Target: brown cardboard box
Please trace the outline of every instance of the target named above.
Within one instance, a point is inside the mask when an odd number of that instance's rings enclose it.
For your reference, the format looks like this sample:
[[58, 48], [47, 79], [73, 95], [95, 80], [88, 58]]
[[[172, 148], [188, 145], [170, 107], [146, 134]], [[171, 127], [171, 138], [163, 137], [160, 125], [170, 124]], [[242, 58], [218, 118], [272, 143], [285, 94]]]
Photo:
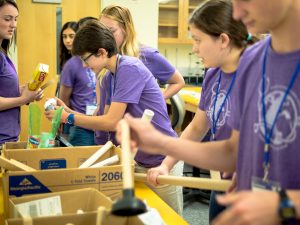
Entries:
[[7, 142], [2, 145], [2, 149], [26, 149], [27, 147], [27, 142], [23, 141], [24, 142]]
[[81, 209], [84, 213], [96, 211], [99, 206], [103, 206], [110, 211], [112, 206], [112, 201], [107, 197], [97, 190], [92, 188], [83, 188], [85, 189], [80, 189], [51, 193], [26, 196], [17, 198], [15, 197], [9, 199], [9, 214], [8, 218], [22, 218], [15, 207], [16, 204], [25, 203], [31, 201], [42, 199], [55, 196], [60, 196], [62, 211], [62, 215], [69, 214], [76, 214], [77, 210]]
[[[32, 218], [33, 225], [65, 225], [69, 223], [76, 225], [97, 225], [96, 222], [97, 215], [96, 211], [99, 206], [104, 206], [107, 210], [104, 214], [102, 225], [109, 225], [113, 224], [124, 225], [142, 225], [143, 223], [136, 217], [132, 217], [128, 218], [124, 217], [118, 217], [111, 215], [108, 213], [111, 209], [112, 205], [112, 201], [96, 190], [94, 189], [89, 188], [85, 189], [81, 189], [77, 190], [53, 193], [36, 195], [27, 196], [18, 198], [10, 198], [10, 216], [14, 215], [21, 216], [17, 214], [16, 215], [14, 206], [17, 204], [58, 195], [60, 195], [63, 215], [57, 216], [38, 217]], [[19, 218], [11, 218], [7, 220], [7, 225], [24, 225], [23, 219]], [[85, 212], [82, 214], [76, 214], [78, 209], [81, 209]]]
[[[4, 150], [3, 153], [6, 158], [17, 160], [37, 170], [37, 171], [28, 172], [20, 171], [6, 171], [3, 175], [3, 188], [4, 202], [8, 203], [8, 197], [18, 196], [19, 197], [23, 195], [45, 193], [84, 188], [94, 188], [100, 191], [104, 194], [112, 199], [115, 199], [121, 197], [122, 191], [122, 165], [106, 166], [99, 168], [92, 168], [78, 169], [78, 166], [88, 158], [102, 146], [87, 146], [85, 147], [79, 147], [44, 149], [22, 150]], [[121, 148], [114, 147], [104, 154], [97, 162], [103, 160], [116, 154], [117, 154], [121, 160]], [[7, 204], [5, 204], [5, 213], [7, 216]]]
[[[35, 218], [33, 221], [33, 225], [70, 225], [68, 224], [77, 225], [100, 225], [96, 223], [97, 216], [96, 212], [89, 212], [89, 213], [70, 215], [66, 215], [58, 217], [59, 216], [53, 217], [45, 217]], [[108, 214], [109, 215], [105, 215], [103, 221], [101, 225], [144, 225], [144, 223], [137, 217], [119, 217]], [[22, 219], [11, 219], [7, 220], [7, 225], [24, 225], [24, 223]], [[31, 225], [31, 223], [27, 223], [27, 225]]]

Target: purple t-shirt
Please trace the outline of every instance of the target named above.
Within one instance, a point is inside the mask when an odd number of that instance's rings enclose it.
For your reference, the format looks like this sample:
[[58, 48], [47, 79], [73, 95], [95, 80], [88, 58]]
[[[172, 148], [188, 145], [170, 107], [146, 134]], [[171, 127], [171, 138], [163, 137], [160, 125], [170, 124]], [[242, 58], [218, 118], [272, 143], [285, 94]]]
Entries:
[[[154, 77], [139, 59], [127, 56], [122, 56], [120, 59], [120, 63], [117, 68], [117, 72], [113, 75], [110, 73], [105, 75], [103, 82], [107, 81], [105, 85], [106, 89], [106, 104], [110, 105], [110, 98], [112, 102], [120, 102], [127, 103], [126, 113], [130, 113], [134, 117], [142, 117], [144, 110], [149, 109], [153, 111], [155, 115], [154, 116], [151, 123], [159, 130], [163, 133], [167, 135], [176, 137], [177, 136], [176, 132], [172, 129], [167, 111], [166, 104], [161, 91]], [[145, 167], [152, 167], [160, 165], [165, 156], [159, 155], [150, 155], [138, 150], [135, 159], [136, 162]]]
[[[19, 83], [17, 74], [14, 66], [10, 59], [0, 50], [0, 96], [5, 98], [20, 97]], [[20, 131], [20, 107], [16, 107], [6, 110], [0, 111], [0, 144], [10, 141], [17, 141]]]
[[[218, 96], [216, 104], [215, 113], [215, 118], [217, 118], [217, 115], [228, 91], [231, 83], [235, 73], [225, 73], [220, 71], [220, 68], [214, 68], [208, 70], [206, 74], [205, 78], [203, 82], [200, 102], [198, 106], [200, 110], [205, 111], [208, 120], [211, 128], [212, 126], [212, 118], [214, 105], [217, 92], [218, 92]], [[235, 83], [234, 81], [231, 91], [228, 96], [225, 102], [216, 125], [216, 129], [215, 140], [221, 140], [228, 139], [231, 134], [231, 127], [227, 124], [228, 119], [231, 115], [232, 105], [232, 101], [231, 94], [232, 96], [232, 91], [235, 87]], [[218, 91], [218, 86], [219, 76], [221, 72], [221, 78], [219, 89]]]
[[[97, 114], [99, 116], [104, 115], [105, 106], [106, 100], [106, 88], [107, 84], [109, 84], [107, 80], [110, 77], [108, 76], [104, 76], [101, 81], [100, 84], [99, 88], [100, 94], [100, 99], [99, 108]], [[115, 137], [114, 132], [110, 132], [98, 130], [95, 130], [95, 140], [94, 140], [97, 145], [104, 145], [107, 141], [111, 140], [114, 144], [117, 144], [117, 142], [115, 139]]]
[[[269, 37], [246, 50], [241, 59], [238, 71], [236, 83], [235, 94], [233, 93], [234, 110], [232, 110], [232, 115], [229, 119], [228, 123], [234, 129], [240, 131], [238, 158], [237, 165], [238, 189], [251, 189], [251, 180], [253, 176], [263, 178], [263, 168], [264, 136], [264, 128], [262, 116], [262, 88], [261, 90], [262, 80], [261, 76], [264, 51], [270, 37]], [[300, 100], [300, 76], [299, 74], [285, 102], [275, 125], [271, 140], [270, 151], [270, 164], [269, 179], [280, 183], [282, 188], [287, 189], [300, 189], [300, 178], [299, 174], [300, 168]], [[300, 51], [296, 51], [288, 54], [278, 54], [269, 47], [268, 51], [266, 67], [265, 94], [265, 107], [268, 132], [275, 116], [282, 98], [290, 81], [292, 75], [300, 58]]]
[[95, 93], [96, 77], [94, 73], [88, 68], [83, 67], [81, 59], [77, 56], [74, 56], [68, 60], [64, 66], [60, 76], [60, 84], [70, 88], [72, 88], [72, 93], [70, 97], [70, 104], [72, 109], [78, 112], [85, 114], [86, 112], [86, 105], [88, 104], [95, 103], [95, 99], [96, 97]]
[[171, 77], [175, 72], [175, 67], [169, 63], [169, 62], [165, 57], [161, 55], [157, 49], [146, 46], [142, 46], [140, 50], [140, 59], [143, 63], [150, 71], [156, 79], [163, 83], [166, 83]]
[[[149, 69], [156, 79], [163, 83], [167, 82], [175, 72], [175, 67], [170, 64], [165, 57], [161, 55], [157, 49], [146, 46], [142, 46], [140, 49], [140, 59], [147, 68]], [[99, 110], [97, 115], [104, 115], [104, 109], [106, 100], [105, 86], [107, 82], [110, 82], [110, 77], [104, 77], [101, 82], [100, 91], [100, 103]], [[116, 143], [114, 136], [114, 132], [109, 133], [105, 131], [95, 131], [95, 144], [105, 144], [109, 139]]]

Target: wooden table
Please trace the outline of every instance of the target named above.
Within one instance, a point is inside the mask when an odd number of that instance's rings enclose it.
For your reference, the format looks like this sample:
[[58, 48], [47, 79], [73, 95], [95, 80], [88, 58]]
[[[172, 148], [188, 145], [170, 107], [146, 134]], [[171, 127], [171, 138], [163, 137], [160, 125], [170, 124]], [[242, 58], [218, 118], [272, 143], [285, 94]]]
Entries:
[[183, 99], [185, 103], [185, 104], [186, 111], [193, 112], [191, 113], [196, 113], [200, 99], [201, 91], [201, 87], [197, 86], [185, 86], [179, 93]]

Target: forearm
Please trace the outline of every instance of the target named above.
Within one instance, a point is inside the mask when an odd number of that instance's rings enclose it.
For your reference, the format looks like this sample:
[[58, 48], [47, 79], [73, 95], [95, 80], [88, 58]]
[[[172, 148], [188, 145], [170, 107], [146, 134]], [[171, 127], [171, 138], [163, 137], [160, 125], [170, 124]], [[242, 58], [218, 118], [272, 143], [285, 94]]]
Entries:
[[93, 130], [110, 131], [115, 131], [116, 126], [118, 121], [114, 118], [110, 118], [106, 115], [100, 116], [89, 116], [81, 114], [75, 114], [74, 119], [74, 125], [84, 128]]
[[204, 169], [213, 170], [233, 172], [235, 171], [236, 159], [236, 147], [234, 143], [229, 140], [223, 141], [219, 141], [207, 143], [200, 143], [187, 140], [170, 138], [171, 137], [164, 137], [161, 141], [160, 147], [161, 151], [165, 154], [184, 161], [190, 164]]
[[201, 141], [203, 138], [207, 133], [210, 128], [209, 121], [208, 123], [207, 117], [205, 112], [198, 108], [195, 115], [193, 119], [185, 129], [181, 135], [180, 138], [182, 139], [186, 139], [194, 141]]
[[169, 172], [179, 160], [176, 160], [178, 159], [172, 157], [168, 155], [167, 157], [166, 155], [166, 157], [161, 164], [161, 165], [165, 165], [168, 169]]
[[168, 99], [172, 97], [174, 95], [180, 91], [183, 86], [182, 84], [177, 84], [178, 83], [174, 84], [168, 84], [165, 89], [163, 93], [164, 99]]
[[23, 98], [20, 96], [21, 97], [9, 98], [0, 97], [0, 111], [6, 110], [9, 109], [21, 106], [27, 103], [25, 98]]
[[204, 124], [200, 125], [194, 125], [194, 124], [192, 121], [185, 129], [180, 136], [181, 139], [186, 139], [194, 141], [201, 141], [208, 131], [209, 129], [209, 127]]

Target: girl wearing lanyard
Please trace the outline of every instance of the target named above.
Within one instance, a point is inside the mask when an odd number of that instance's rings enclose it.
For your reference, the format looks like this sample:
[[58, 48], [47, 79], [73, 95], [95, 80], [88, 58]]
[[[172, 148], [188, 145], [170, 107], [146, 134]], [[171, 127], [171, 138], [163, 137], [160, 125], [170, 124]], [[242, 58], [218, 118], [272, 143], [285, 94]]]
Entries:
[[[125, 7], [116, 5], [111, 5], [104, 8], [101, 13], [99, 18], [100, 22], [108, 27], [114, 35], [120, 54], [138, 57], [151, 72], [160, 83], [168, 84], [163, 94], [165, 99], [168, 99], [178, 92], [184, 85], [184, 80], [179, 71], [174, 68], [167, 60], [167, 59], [160, 54], [158, 50], [141, 44], [138, 42], [133, 20], [129, 9]], [[101, 80], [96, 84], [100, 86], [96, 89], [101, 93], [98, 102], [99, 106], [98, 115], [103, 115], [107, 109], [105, 109], [105, 103], [110, 101], [106, 99], [105, 86], [110, 81], [105, 79]], [[109, 139], [115, 142], [114, 133], [109, 133], [102, 131], [95, 131], [95, 142], [98, 144], [104, 144]]]
[[[210, 128], [211, 131], [211, 141], [223, 140], [230, 137], [231, 129], [227, 123], [228, 118], [232, 115], [232, 91], [235, 87], [235, 83], [239, 59], [248, 44], [253, 42], [253, 37], [247, 31], [246, 27], [240, 22], [235, 21], [232, 17], [232, 5], [229, 1], [213, 0], [202, 5], [197, 9], [193, 13], [189, 20], [189, 28], [194, 41], [193, 48], [194, 54], [201, 58], [205, 68], [210, 68], [207, 72], [203, 83], [200, 102], [196, 113], [192, 121], [183, 132], [180, 138], [198, 141], [203, 139]], [[163, 162], [159, 167], [148, 170], [148, 179], [152, 184], [157, 185], [156, 177], [160, 174], [167, 175], [177, 160], [171, 157], [167, 156]], [[215, 199], [215, 192], [212, 191], [210, 203], [209, 217], [210, 223], [223, 208], [217, 205]]]
[[[58, 99], [58, 105], [63, 105], [66, 111], [63, 111], [61, 119], [62, 122], [71, 124], [88, 129], [102, 130], [107, 131], [114, 131], [119, 120], [121, 120], [126, 112], [127, 112], [137, 117], [141, 117], [145, 109], [153, 110], [155, 114], [152, 120], [152, 124], [163, 133], [169, 136], [176, 137], [176, 132], [172, 129], [163, 95], [153, 75], [138, 58], [118, 54], [117, 46], [113, 35], [110, 30], [99, 22], [90, 22], [81, 28], [77, 33], [74, 40], [72, 50], [73, 54], [80, 57], [84, 66], [92, 69], [95, 73], [99, 73], [102, 69], [106, 69], [110, 71], [111, 81], [107, 87], [106, 92], [107, 96], [110, 96], [111, 103], [107, 113], [101, 116], [87, 116], [79, 114], [65, 106], [63, 102]], [[135, 159], [136, 163], [141, 167], [146, 168], [151, 168], [160, 165], [162, 161], [165, 157], [161, 155], [153, 155], [147, 154], [139, 150], [136, 154]], [[45, 112], [47, 117], [51, 119], [53, 115], [53, 111]], [[175, 195], [168, 189], [164, 195]]]
[[[82, 62], [78, 56], [72, 56], [64, 65], [61, 73], [60, 78], [59, 98], [64, 101], [66, 105], [76, 112], [81, 113], [87, 115], [93, 115], [96, 108], [96, 76], [94, 72], [88, 68], [84, 68], [82, 65]], [[68, 141], [74, 146], [89, 146], [94, 145], [94, 131], [89, 129], [82, 128], [77, 126], [73, 126], [66, 124], [64, 126], [64, 132], [68, 134]], [[79, 29], [86, 20], [93, 19], [97, 20], [91, 17], [84, 17], [76, 23]], [[75, 32], [74, 34], [69, 42], [69, 51], [73, 50], [72, 49], [72, 44], [74, 40]]]
[[[143, 63], [151, 72], [158, 81], [163, 84], [168, 84], [163, 93], [164, 98], [167, 99], [176, 94], [184, 85], [184, 80], [180, 72], [170, 64], [166, 58], [160, 54], [158, 50], [142, 44], [137, 40], [137, 37], [132, 16], [128, 8], [117, 5], [109, 5], [102, 10], [99, 20], [110, 29], [113, 34], [116, 41], [119, 52], [123, 55], [127, 55], [139, 58]], [[177, 212], [181, 215], [183, 201], [182, 188], [173, 186], [167, 187], [167, 185], [163, 193], [163, 188], [159, 187], [155, 188], [157, 193], [159, 191], [164, 200]], [[110, 104], [110, 95], [106, 96], [105, 90], [107, 85], [109, 86], [111, 82], [111, 76], [104, 76], [102, 80], [98, 82], [99, 86], [96, 90], [100, 92], [99, 110], [97, 115], [102, 115], [107, 111]], [[116, 143], [114, 132], [108, 132], [97, 130], [95, 133], [95, 142], [98, 144], [104, 144], [108, 139]], [[178, 176], [182, 176], [183, 166], [183, 162], [181, 161], [176, 164], [170, 172], [173, 175]], [[137, 172], [142, 172], [147, 173], [147, 169], [142, 167], [136, 166], [135, 168]], [[169, 196], [166, 192], [172, 193], [176, 193], [178, 194]], [[177, 196], [174, 201], [174, 196]]]
[[[300, 60], [300, 29], [298, 29], [300, 21], [300, 1], [264, 0], [253, 0], [249, 1], [233, 0], [233, 15], [236, 20], [242, 20], [250, 32], [257, 33], [269, 31], [271, 36], [259, 42], [245, 51], [239, 64], [235, 87], [232, 91], [234, 109], [228, 123], [233, 128], [231, 136], [228, 140], [204, 144], [172, 139], [162, 135], [146, 123], [135, 124], [135, 120], [126, 116], [127, 120], [135, 134], [135, 142], [143, 149], [150, 153], [164, 153], [185, 160], [191, 164], [198, 165], [204, 168], [227, 171], [237, 171], [237, 188], [239, 192], [217, 197], [220, 204], [230, 206], [214, 221], [213, 225], [251, 224], [260, 225], [270, 225], [285, 224], [296, 225], [300, 224], [300, 150], [299, 146], [300, 134], [299, 122], [300, 94], [299, 64]], [[266, 191], [254, 191], [262, 188]], [[185, 148], [184, 154], [179, 150]], [[147, 133], [141, 132], [147, 128]], [[163, 143], [169, 142], [167, 146]]]

